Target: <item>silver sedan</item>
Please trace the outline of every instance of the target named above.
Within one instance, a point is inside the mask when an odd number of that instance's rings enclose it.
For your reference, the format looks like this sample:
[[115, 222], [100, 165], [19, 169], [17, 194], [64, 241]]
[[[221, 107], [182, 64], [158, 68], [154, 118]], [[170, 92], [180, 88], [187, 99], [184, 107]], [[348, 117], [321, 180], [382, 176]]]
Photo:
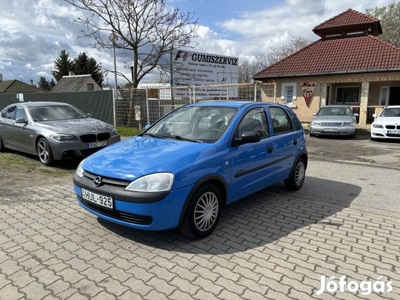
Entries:
[[0, 114], [0, 151], [6, 148], [38, 156], [41, 162], [46, 165], [52, 165], [55, 160], [61, 160], [70, 158], [85, 157], [104, 147], [114, 143], [120, 141], [120, 136], [114, 127], [102, 121], [90, 117], [75, 107], [69, 104], [57, 102], [21, 102], [12, 104], [4, 108]]
[[353, 137], [355, 136], [357, 122], [356, 121], [356, 117], [359, 114], [354, 114], [351, 107], [347, 105], [329, 105], [321, 107], [317, 114], [316, 113], [314, 117], [310, 124], [310, 136], [325, 135], [337, 135]]

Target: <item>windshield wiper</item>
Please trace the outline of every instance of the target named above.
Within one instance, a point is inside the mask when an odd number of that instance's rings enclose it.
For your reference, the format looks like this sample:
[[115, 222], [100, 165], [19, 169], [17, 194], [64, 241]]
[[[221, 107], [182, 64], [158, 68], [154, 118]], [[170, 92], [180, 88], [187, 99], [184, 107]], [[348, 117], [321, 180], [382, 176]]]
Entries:
[[183, 141], [187, 141], [200, 143], [204, 143], [203, 141], [194, 139], [187, 138], [177, 135], [163, 135], [162, 137], [166, 138], [170, 138]]
[[161, 139], [165, 137], [156, 134], [144, 132], [144, 133], [139, 134], [139, 136], [149, 136], [155, 138], [159, 138]]

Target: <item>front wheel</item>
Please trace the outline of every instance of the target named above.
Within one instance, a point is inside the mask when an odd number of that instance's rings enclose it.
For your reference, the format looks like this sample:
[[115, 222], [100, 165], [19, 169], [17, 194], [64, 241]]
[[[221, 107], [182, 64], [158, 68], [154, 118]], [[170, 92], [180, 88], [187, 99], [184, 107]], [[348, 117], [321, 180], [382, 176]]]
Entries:
[[294, 191], [299, 190], [302, 186], [305, 180], [306, 165], [304, 160], [303, 158], [299, 158], [296, 162], [289, 176], [289, 178], [284, 181], [285, 184], [288, 189]]
[[5, 148], [4, 147], [3, 141], [0, 135], [0, 152], [3, 152]]
[[37, 143], [37, 152], [39, 159], [43, 164], [48, 166], [52, 165], [54, 161], [50, 146], [49, 145], [49, 144], [45, 138], [40, 138]]
[[214, 185], [208, 184], [199, 188], [194, 194], [189, 203], [183, 223], [179, 228], [180, 232], [184, 235], [190, 238], [197, 239], [208, 236], [215, 228], [219, 220], [221, 207], [221, 193]]

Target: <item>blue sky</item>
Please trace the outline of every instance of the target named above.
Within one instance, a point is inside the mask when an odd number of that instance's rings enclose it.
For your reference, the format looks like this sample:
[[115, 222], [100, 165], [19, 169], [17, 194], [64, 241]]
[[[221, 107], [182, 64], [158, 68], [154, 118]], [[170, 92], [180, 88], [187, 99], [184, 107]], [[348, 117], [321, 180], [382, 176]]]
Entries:
[[[191, 43], [196, 46], [195, 51], [238, 57], [240, 61], [254, 59], [257, 55], [266, 54], [273, 48], [279, 48], [290, 42], [292, 38], [300, 37], [312, 41], [319, 38], [311, 31], [315, 26], [341, 13], [350, 8], [362, 12], [369, 8], [386, 6], [393, 0], [255, 0], [251, 1], [239, 0], [164, 0], [169, 6], [178, 8], [183, 12], [192, 12], [199, 21], [198, 37]], [[70, 57], [76, 57], [79, 53], [83, 52], [92, 57], [106, 69], [113, 70], [113, 59], [111, 51], [101, 51], [90, 48], [88, 40], [79, 38], [79, 27], [72, 21], [82, 13], [74, 9], [63, 0], [19, 0], [17, 1], [0, 1], [0, 10], [2, 14], [0, 21], [0, 72], [5, 80], [18, 79], [28, 83], [31, 79], [35, 82], [39, 81], [40, 76], [45, 76], [48, 80], [52, 79], [51, 73], [54, 69], [54, 61], [63, 49], [70, 53]], [[117, 56], [117, 68], [129, 74], [129, 70], [123, 70], [123, 58]], [[114, 81], [113, 75], [109, 73], [106, 77], [112, 85]], [[153, 77], [149, 76], [145, 81], [155, 81]], [[124, 84], [124, 80], [119, 79], [119, 85]]]

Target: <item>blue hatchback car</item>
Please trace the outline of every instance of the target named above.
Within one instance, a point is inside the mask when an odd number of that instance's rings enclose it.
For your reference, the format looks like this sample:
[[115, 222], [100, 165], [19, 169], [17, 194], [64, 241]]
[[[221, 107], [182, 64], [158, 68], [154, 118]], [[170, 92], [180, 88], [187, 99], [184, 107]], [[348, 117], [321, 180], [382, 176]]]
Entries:
[[105, 148], [83, 160], [78, 167], [74, 176], [74, 188], [80, 206], [102, 219], [122, 225], [139, 229], [152, 230], [160, 230], [178, 228], [183, 234], [192, 238], [201, 238], [210, 234], [216, 227], [223, 207], [249, 195], [282, 181], [291, 190], [299, 190], [304, 182], [308, 160], [304, 130], [296, 115], [290, 108], [274, 103], [225, 101], [207, 101], [180, 107], [159, 120], [140, 134]]

